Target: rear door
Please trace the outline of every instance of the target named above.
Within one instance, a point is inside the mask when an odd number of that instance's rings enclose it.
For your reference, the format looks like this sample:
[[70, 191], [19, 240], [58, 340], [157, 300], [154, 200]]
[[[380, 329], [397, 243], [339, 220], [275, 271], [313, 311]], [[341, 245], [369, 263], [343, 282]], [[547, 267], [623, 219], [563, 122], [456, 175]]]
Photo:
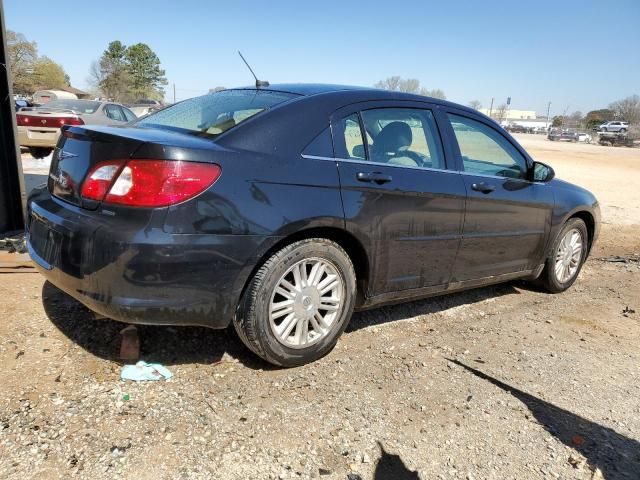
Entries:
[[446, 120], [447, 135], [455, 149], [458, 168], [461, 173], [468, 194], [462, 239], [451, 281], [463, 281], [519, 272], [533, 269], [541, 263], [546, 239], [549, 231], [553, 204], [553, 192], [547, 184], [530, 181], [532, 162], [519, 147], [508, 138], [498, 126], [468, 112], [448, 109], [443, 116]]
[[370, 269], [369, 295], [447, 284], [449, 280], [460, 241], [465, 195], [464, 184], [460, 174], [450, 169], [448, 149], [444, 148], [434, 115], [435, 107], [427, 104], [408, 102], [369, 102], [344, 108], [333, 115], [331, 124], [336, 160], [338, 164], [347, 229], [365, 245], [369, 253]]

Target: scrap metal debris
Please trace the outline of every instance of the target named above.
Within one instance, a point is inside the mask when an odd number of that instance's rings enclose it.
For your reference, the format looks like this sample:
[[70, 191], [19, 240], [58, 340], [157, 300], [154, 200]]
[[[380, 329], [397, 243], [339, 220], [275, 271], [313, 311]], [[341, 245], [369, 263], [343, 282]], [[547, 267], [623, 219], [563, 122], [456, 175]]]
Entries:
[[172, 373], [165, 367], [157, 363], [147, 363], [141, 360], [134, 365], [125, 365], [121, 372], [121, 380], [146, 381], [153, 381], [163, 379], [168, 379], [172, 377]]
[[10, 253], [27, 253], [26, 241], [26, 237], [25, 232], [11, 232], [5, 236], [0, 239], [0, 250], [4, 250]]
[[607, 257], [597, 259], [604, 262], [615, 263], [640, 263], [640, 257], [636, 254], [625, 256], [616, 255]]

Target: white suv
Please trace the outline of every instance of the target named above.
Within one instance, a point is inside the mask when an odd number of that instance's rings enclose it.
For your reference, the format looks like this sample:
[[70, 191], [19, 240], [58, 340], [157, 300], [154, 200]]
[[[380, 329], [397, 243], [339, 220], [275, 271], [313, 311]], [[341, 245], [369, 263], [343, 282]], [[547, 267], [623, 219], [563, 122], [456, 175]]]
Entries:
[[598, 126], [598, 130], [602, 132], [618, 132], [623, 133], [627, 132], [629, 124], [628, 122], [620, 121], [610, 121]]

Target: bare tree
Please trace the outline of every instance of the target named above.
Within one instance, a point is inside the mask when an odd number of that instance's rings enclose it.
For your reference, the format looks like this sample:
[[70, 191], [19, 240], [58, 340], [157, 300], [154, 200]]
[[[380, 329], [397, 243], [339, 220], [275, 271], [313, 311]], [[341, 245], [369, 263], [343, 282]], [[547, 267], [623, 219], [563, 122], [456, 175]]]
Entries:
[[504, 121], [505, 119], [508, 106], [504, 103], [503, 103], [496, 108], [494, 112], [493, 117], [500, 122]]
[[631, 124], [636, 124], [640, 123], [640, 95], [632, 95], [630, 96], [612, 103], [608, 106], [612, 110], [619, 120], [623, 120], [628, 122]]
[[101, 84], [104, 79], [103, 73], [101, 69], [98, 61], [93, 61], [90, 66], [88, 75], [86, 79], [87, 83], [94, 88], [99, 89]]
[[419, 79], [403, 79], [399, 76], [391, 76], [374, 84], [374, 87], [393, 91], [397, 91], [433, 97], [436, 98], [445, 99], [446, 97], [444, 93], [441, 89], [435, 89], [431, 90], [421, 87]]
[[439, 89], [434, 89], [430, 90], [425, 88], [421, 88], [419, 94], [421, 95], [445, 100], [446, 96], [443, 90]]
[[374, 84], [374, 87], [386, 90], [400, 91], [400, 84], [401, 80], [402, 80], [400, 76], [392, 76], [378, 82]]
[[480, 110], [482, 107], [482, 103], [478, 100], [473, 100], [469, 102], [469, 106], [474, 109], [476, 110]]

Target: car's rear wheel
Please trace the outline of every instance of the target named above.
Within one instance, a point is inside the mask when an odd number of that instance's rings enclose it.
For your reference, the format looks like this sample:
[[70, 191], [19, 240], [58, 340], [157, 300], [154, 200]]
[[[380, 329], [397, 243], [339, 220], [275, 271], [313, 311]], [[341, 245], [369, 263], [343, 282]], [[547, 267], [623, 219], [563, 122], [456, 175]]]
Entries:
[[536, 282], [542, 287], [551, 293], [558, 293], [566, 290], [574, 283], [586, 259], [588, 251], [588, 234], [586, 226], [583, 220], [576, 218], [572, 218], [564, 225], [555, 241], [550, 254], [546, 260], [544, 270]]
[[53, 150], [53, 148], [43, 147], [29, 147], [29, 152], [33, 158], [37, 159], [41, 159], [47, 157]]
[[271, 256], [254, 275], [245, 291], [234, 320], [234, 325], [242, 341], [255, 353], [267, 361], [280, 366], [290, 367], [306, 364], [324, 356], [335, 346], [338, 338], [346, 327], [353, 311], [356, 291], [356, 277], [350, 258], [338, 244], [327, 239], [313, 238], [299, 241], [286, 246]]
[[627, 129], [626, 128], [622, 128], [618, 131], [623, 134], [627, 132]]

